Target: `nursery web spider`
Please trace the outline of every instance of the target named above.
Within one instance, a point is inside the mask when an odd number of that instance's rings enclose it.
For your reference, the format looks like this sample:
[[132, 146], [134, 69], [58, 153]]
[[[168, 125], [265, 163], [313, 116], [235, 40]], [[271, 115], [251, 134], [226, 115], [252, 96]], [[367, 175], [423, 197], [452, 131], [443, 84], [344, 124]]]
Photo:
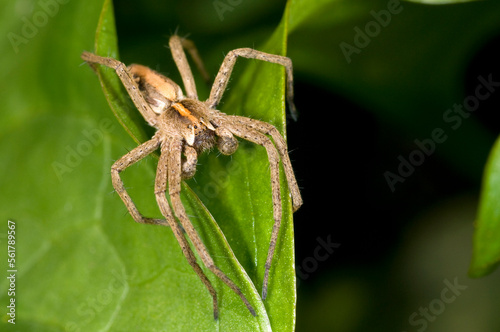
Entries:
[[[223, 155], [233, 154], [239, 146], [235, 136], [265, 147], [269, 159], [272, 194], [274, 225], [272, 231], [263, 280], [262, 298], [266, 299], [270, 269], [282, 218], [282, 208], [279, 178], [279, 160], [283, 165], [291, 195], [293, 210], [297, 210], [303, 203], [287, 151], [286, 142], [275, 127], [267, 123], [245, 117], [225, 114], [216, 109], [226, 87], [237, 57], [256, 59], [285, 66], [287, 77], [287, 100], [293, 117], [296, 113], [293, 102], [292, 71], [292, 63], [288, 57], [270, 54], [248, 48], [235, 49], [227, 54], [216, 77], [208, 99], [203, 102], [199, 101], [193, 75], [187, 60], [184, 49], [188, 51], [205, 78], [209, 78], [193, 42], [173, 34], [169, 41], [170, 50], [181, 75], [186, 94], [184, 95], [179, 85], [168, 78], [142, 65], [133, 64], [127, 67], [116, 59], [100, 56], [84, 51], [80, 57], [93, 67], [97, 64], [106, 66], [115, 70], [134, 103], [148, 124], [157, 129], [153, 137], [132, 150], [116, 161], [111, 168], [112, 183], [134, 220], [139, 223], [170, 226], [187, 260], [211, 294], [213, 301], [214, 318], [218, 318], [217, 292], [196, 261], [195, 256], [184, 235], [187, 234], [204, 265], [236, 293], [255, 317], [255, 311], [238, 286], [217, 267], [189, 219], [180, 198], [181, 181], [195, 175], [198, 153], [216, 146]], [[159, 148], [161, 153], [158, 162], [154, 192], [161, 212], [165, 219], [145, 218], [138, 210], [126, 190], [119, 173]], [[167, 187], [173, 210], [173, 212], [166, 197]], [[180, 225], [176, 222], [176, 218], [180, 221]]]

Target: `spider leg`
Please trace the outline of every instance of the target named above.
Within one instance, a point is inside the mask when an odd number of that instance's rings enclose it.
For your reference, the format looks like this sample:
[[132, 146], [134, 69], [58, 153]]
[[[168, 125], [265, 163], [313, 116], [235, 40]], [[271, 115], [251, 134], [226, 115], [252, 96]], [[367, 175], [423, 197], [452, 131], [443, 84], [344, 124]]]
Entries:
[[169, 194], [175, 214], [183, 227], [194, 246], [205, 266], [229, 287], [239, 296], [253, 316], [256, 315], [255, 311], [241, 291], [239, 287], [216, 266], [214, 262], [189, 219], [180, 198], [181, 184], [181, 173], [182, 175], [181, 163], [182, 141], [178, 139], [174, 139], [170, 142], [170, 146], [162, 146], [162, 154], [166, 153], [168, 156], [168, 180]]
[[277, 55], [267, 53], [248, 48], [240, 48], [231, 51], [226, 55], [213, 84], [210, 95], [206, 102], [206, 103], [210, 109], [215, 109], [219, 103], [226, 88], [234, 66], [238, 57], [242, 57], [246, 58], [259, 60], [272, 63], [279, 64], [285, 67], [287, 83], [287, 100], [293, 120], [296, 120], [298, 116], [295, 105], [293, 101], [293, 72], [292, 61], [288, 57]]
[[139, 161], [157, 149], [160, 143], [159, 138], [155, 135], [152, 139], [138, 146], [123, 156], [114, 163], [111, 168], [111, 175], [113, 187], [124, 203], [130, 214], [136, 222], [144, 224], [157, 224], [165, 226], [170, 226], [162, 219], [156, 219], [143, 217], [138, 210], [126, 190], [123, 182], [119, 174], [121, 172], [133, 164]]
[[[184, 236], [183, 230], [177, 222], [176, 222], [169, 204], [166, 198], [165, 194], [167, 186], [167, 179], [168, 169], [167, 165], [168, 159], [168, 151], [165, 151], [162, 147], [162, 152], [158, 164], [155, 185], [155, 194], [161, 212], [172, 229], [185, 257], [200, 279], [207, 288], [213, 299], [213, 303], [214, 319], [218, 319], [218, 308], [216, 291], [203, 271], [196, 261], [195, 256]], [[168, 142], [164, 143], [168, 146]]]
[[182, 38], [177, 35], [172, 35], [169, 41], [169, 45], [174, 60], [181, 75], [186, 92], [187, 97], [195, 99], [198, 99], [196, 87], [193, 75], [184, 51], [185, 48], [189, 52], [195, 63], [198, 69], [201, 73], [205, 81], [209, 81], [209, 76], [205, 68], [197, 50], [193, 42], [190, 40]]
[[267, 296], [269, 273], [273, 257], [281, 224], [282, 216], [282, 209], [281, 194], [279, 178], [279, 164], [280, 158], [277, 149], [269, 138], [248, 126], [243, 130], [241, 129], [241, 125], [233, 125], [227, 123], [228, 128], [234, 135], [242, 138], [248, 141], [264, 146], [267, 152], [270, 165], [271, 188], [272, 192], [273, 212], [274, 223], [271, 235], [270, 243], [265, 265], [265, 272], [263, 282], [262, 297], [263, 301]]
[[124, 64], [117, 60], [109, 57], [103, 57], [87, 52], [82, 52], [81, 58], [88, 63], [94, 68], [93, 64], [99, 64], [114, 69], [126, 89], [132, 100], [146, 121], [152, 126], [156, 128], [156, 122], [157, 114], [153, 111], [140, 92], [137, 83], [133, 80]]
[[245, 125], [262, 133], [271, 136], [280, 155], [286, 177], [292, 200], [293, 212], [297, 211], [302, 204], [303, 203], [300, 192], [293, 170], [291, 162], [289, 157], [286, 143], [283, 137], [275, 127], [268, 123], [240, 116], [228, 116], [231, 120], [231, 121]]
[[196, 165], [198, 160], [196, 151], [193, 147], [186, 145], [184, 147], [183, 153], [185, 157], [185, 158], [182, 163], [182, 179], [188, 179], [192, 177], [193, 177], [196, 172]]

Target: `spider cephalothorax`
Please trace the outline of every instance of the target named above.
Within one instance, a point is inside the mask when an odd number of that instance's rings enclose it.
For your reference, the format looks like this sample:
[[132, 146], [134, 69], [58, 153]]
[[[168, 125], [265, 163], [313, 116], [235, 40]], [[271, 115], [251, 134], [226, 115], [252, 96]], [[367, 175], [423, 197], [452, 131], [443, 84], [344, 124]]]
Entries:
[[217, 111], [215, 112], [209, 109], [206, 104], [196, 99], [185, 97], [177, 84], [168, 78], [144, 66], [134, 64], [128, 67], [134, 80], [138, 83], [139, 89], [142, 93], [146, 101], [154, 112], [158, 115], [157, 123], [153, 126], [160, 130], [168, 130], [170, 134], [174, 132], [179, 132], [182, 136], [186, 145], [194, 148], [197, 154], [212, 148], [216, 145], [222, 154], [229, 155], [235, 152], [238, 147], [238, 142], [231, 133], [220, 129], [221, 119], [217, 119], [217, 114], [223, 114]]
[[[279, 178], [279, 165], [280, 159], [288, 182], [294, 212], [301, 206], [302, 201], [289, 158], [285, 141], [276, 128], [268, 123], [240, 116], [229, 115], [219, 112], [216, 108], [226, 87], [237, 57], [241, 56], [279, 64], [285, 67], [287, 75], [287, 99], [293, 117], [296, 116], [293, 102], [292, 65], [290, 59], [282, 56], [269, 54], [246, 48], [236, 49], [227, 54], [213, 85], [208, 99], [204, 102], [199, 101], [193, 76], [184, 52], [184, 48], [190, 53], [204, 77], [208, 77], [193, 42], [173, 35], [169, 43], [173, 57], [180, 72], [186, 92], [185, 96], [180, 87], [170, 79], [144, 66], [134, 64], [127, 67], [122, 63], [112, 58], [101, 57], [88, 52], [82, 53], [82, 58], [92, 66], [99, 64], [114, 69], [140, 112], [147, 122], [158, 130], [149, 141], [143, 143], [116, 161], [111, 168], [113, 186], [136, 222], [147, 224], [157, 224], [171, 227], [188, 261], [207, 288], [213, 299], [214, 317], [218, 317], [217, 293], [199, 265], [184, 235], [186, 233], [205, 266], [234, 291], [240, 297], [251, 313], [255, 316], [255, 311], [238, 286], [225, 275], [215, 264], [189, 219], [180, 198], [181, 180], [195, 175], [198, 155], [205, 150], [217, 147], [222, 154], [229, 155], [235, 152], [239, 146], [236, 137], [261, 145], [266, 149], [270, 165], [270, 169], [274, 224], [271, 236], [263, 280], [262, 299], [267, 297], [269, 273], [281, 224], [282, 212]], [[161, 153], [158, 163], [155, 184], [155, 196], [161, 212], [165, 219], [148, 218], [141, 215], [127, 192], [121, 179], [119, 173], [158, 149]], [[165, 196], [167, 191], [171, 199], [172, 208]]]

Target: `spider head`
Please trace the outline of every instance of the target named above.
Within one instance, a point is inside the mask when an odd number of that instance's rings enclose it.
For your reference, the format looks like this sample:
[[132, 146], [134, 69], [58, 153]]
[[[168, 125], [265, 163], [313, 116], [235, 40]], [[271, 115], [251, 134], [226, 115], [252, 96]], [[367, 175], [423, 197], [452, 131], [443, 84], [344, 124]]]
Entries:
[[209, 115], [206, 105], [195, 99], [186, 98], [179, 101], [172, 103], [168, 110], [161, 115], [171, 134], [174, 131], [181, 135], [187, 145], [192, 146], [199, 153], [214, 146], [216, 142], [215, 128], [209, 120]]

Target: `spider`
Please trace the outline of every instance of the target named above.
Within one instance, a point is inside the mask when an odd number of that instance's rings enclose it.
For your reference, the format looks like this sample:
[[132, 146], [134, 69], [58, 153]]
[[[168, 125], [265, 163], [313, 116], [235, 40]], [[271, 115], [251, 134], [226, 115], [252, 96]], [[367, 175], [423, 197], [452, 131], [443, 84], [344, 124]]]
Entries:
[[[169, 41], [170, 50], [181, 75], [186, 94], [184, 95], [179, 85], [170, 79], [147, 67], [136, 64], [128, 66], [113, 58], [103, 57], [84, 51], [81, 56], [94, 70], [96, 64], [114, 69], [134, 103], [148, 124], [157, 129], [154, 136], [117, 160], [111, 167], [112, 184], [134, 220], [139, 223], [170, 226], [186, 258], [213, 298], [214, 319], [218, 318], [217, 292], [197, 262], [195, 256], [184, 235], [187, 234], [194, 248], [205, 266], [237, 294], [253, 316], [257, 314], [238, 286], [217, 267], [189, 219], [180, 198], [181, 180], [193, 177], [196, 171], [197, 155], [216, 146], [223, 155], [231, 155], [238, 149], [238, 142], [235, 136], [260, 145], [266, 149], [270, 165], [274, 225], [272, 229], [263, 282], [262, 299], [266, 299], [269, 279], [269, 272], [273, 258], [282, 217], [282, 209], [279, 176], [279, 163], [281, 159], [291, 195], [294, 213], [302, 204], [302, 200], [289, 157], [285, 140], [274, 126], [264, 122], [240, 116], [224, 114], [216, 109], [226, 87], [233, 68], [238, 57], [250, 58], [278, 64], [284, 66], [287, 74], [287, 101], [293, 117], [297, 116], [293, 100], [292, 62], [288, 57], [270, 54], [248, 48], [241, 48], [231, 51], [226, 55], [213, 84], [208, 98], [205, 102], [199, 101], [193, 75], [184, 50], [188, 51], [205, 79], [209, 79], [197, 50], [193, 42], [174, 34]], [[147, 218], [140, 213], [127, 192], [119, 174], [127, 168], [157, 150], [161, 150], [155, 179], [154, 193], [161, 212], [165, 219]], [[170, 206], [166, 196], [167, 187], [172, 206]]]

